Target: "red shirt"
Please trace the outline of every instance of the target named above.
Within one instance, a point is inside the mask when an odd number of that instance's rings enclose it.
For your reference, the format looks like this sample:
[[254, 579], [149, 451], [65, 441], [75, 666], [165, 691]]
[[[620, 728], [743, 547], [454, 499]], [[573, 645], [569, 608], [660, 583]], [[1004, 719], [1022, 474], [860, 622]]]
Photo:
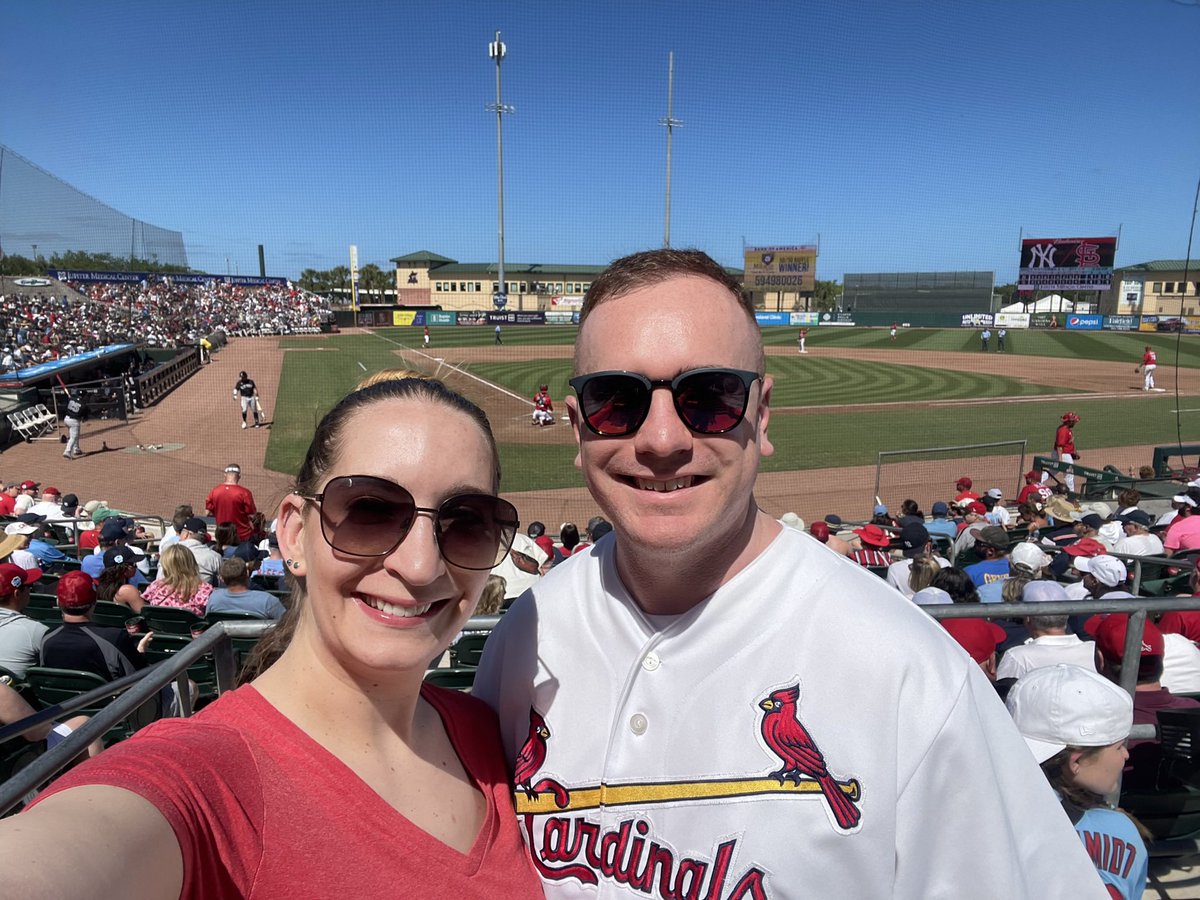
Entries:
[[1144, 353], [1142, 365], [1156, 365], [1156, 355], [1153, 350], [1149, 350]]
[[9, 516], [13, 514], [15, 502], [15, 498], [5, 493], [0, 493], [0, 515]]
[[98, 528], [79, 532], [78, 547], [81, 549], [95, 549], [99, 542], [100, 531]]
[[1158, 628], [1164, 633], [1173, 633], [1182, 635], [1194, 642], [1200, 641], [1200, 611], [1194, 610], [1176, 610], [1165, 613], [1159, 623]]
[[1033, 499], [1038, 499], [1045, 500], [1050, 496], [1051, 492], [1038, 483], [1032, 483], [1023, 487], [1017, 498], [1017, 503], [1020, 504], [1028, 502]]
[[218, 525], [227, 522], [232, 522], [236, 525], [238, 541], [245, 541], [253, 535], [250, 517], [256, 510], [252, 494], [249, 490], [237, 484], [220, 484], [212, 490], [205, 501], [206, 508], [213, 516]]
[[1071, 427], [1065, 424], [1060, 425], [1056, 432], [1055, 443], [1055, 449], [1061, 453], [1075, 454], [1075, 446], [1073, 442], [1073, 433]]

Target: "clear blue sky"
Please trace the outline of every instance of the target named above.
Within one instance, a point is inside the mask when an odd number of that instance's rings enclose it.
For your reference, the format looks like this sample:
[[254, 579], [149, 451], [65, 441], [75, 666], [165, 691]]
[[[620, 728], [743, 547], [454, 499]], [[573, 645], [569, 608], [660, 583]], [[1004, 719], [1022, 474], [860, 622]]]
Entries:
[[671, 244], [704, 248], [725, 264], [741, 266], [741, 245], [821, 242], [818, 277], [840, 280], [844, 272], [994, 269], [1001, 283], [1015, 278], [1020, 230], [1033, 237], [1122, 235], [1117, 264], [1185, 256], [1200, 164], [1200, 7], [1187, 0], [934, 0], [882, 2], [477, 2], [44, 2], [7, 3], [0, 24], [0, 142], [72, 185], [132, 216], [183, 232], [192, 266], [210, 271], [257, 272], [256, 244], [265, 243], [269, 274], [346, 264], [348, 244], [358, 244], [361, 264], [424, 249], [470, 263], [496, 258], [496, 184], [495, 69], [486, 48], [498, 28], [509, 49], [503, 68], [504, 101], [517, 109], [504, 120], [507, 261], [594, 264], [663, 242], [667, 51], [675, 52], [675, 118]]

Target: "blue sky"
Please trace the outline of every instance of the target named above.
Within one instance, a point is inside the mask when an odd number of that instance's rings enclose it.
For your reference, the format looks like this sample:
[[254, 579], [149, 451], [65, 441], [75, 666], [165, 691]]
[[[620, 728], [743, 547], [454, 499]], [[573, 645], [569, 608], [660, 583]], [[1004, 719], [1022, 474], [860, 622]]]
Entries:
[[663, 242], [667, 52], [675, 53], [674, 135], [671, 244], [704, 248], [724, 264], [741, 266], [741, 246], [821, 242], [818, 277], [840, 280], [844, 272], [993, 269], [1001, 283], [1015, 278], [1020, 237], [1121, 236], [1117, 264], [1185, 256], [1200, 167], [1196, 56], [1200, 7], [1187, 0], [1011, 0], [851, 2], [432, 2], [321, 4], [301, 2], [63, 3], [8, 3], [0, 23], [0, 142], [82, 191], [146, 222], [182, 231], [194, 268], [257, 272], [257, 243], [265, 244], [270, 275], [343, 264], [353, 242], [364, 264], [423, 249], [471, 263], [496, 259], [496, 184], [495, 71], [486, 48], [498, 28], [509, 50], [503, 66], [504, 101], [517, 109], [504, 123], [506, 259], [511, 263], [597, 263]]

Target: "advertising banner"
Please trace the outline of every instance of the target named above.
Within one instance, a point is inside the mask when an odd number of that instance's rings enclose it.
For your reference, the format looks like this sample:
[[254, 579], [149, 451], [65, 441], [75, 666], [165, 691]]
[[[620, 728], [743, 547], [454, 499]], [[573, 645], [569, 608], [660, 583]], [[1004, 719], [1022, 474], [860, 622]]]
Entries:
[[789, 324], [793, 326], [804, 326], [809, 327], [818, 325], [820, 316], [820, 312], [793, 312], [789, 314]]
[[1103, 329], [1106, 330], [1130, 332], [1139, 330], [1139, 317], [1127, 315], [1106, 315], [1103, 320]]
[[820, 314], [819, 321], [819, 326], [854, 326], [855, 322], [853, 318], [853, 313], [837, 311], [839, 312], [825, 312]]
[[1146, 315], [1140, 317], [1139, 331], [1147, 332], [1176, 333], [1180, 332], [1189, 333], [1200, 333], [1200, 317], [1159, 316], [1155, 315]]
[[1018, 290], [1078, 290], [1103, 291], [1111, 288], [1117, 241], [1116, 237], [1085, 238], [1023, 239], [1022, 243], [1018, 286]]
[[488, 324], [488, 313], [480, 311], [457, 312], [457, 324], [463, 326], [475, 326]]
[[411, 326], [415, 324], [415, 319], [417, 314], [415, 311], [401, 310], [394, 310], [392, 313], [392, 322], [393, 326]]
[[1034, 328], [1049, 328], [1057, 325], [1057, 318], [1055, 314], [1048, 312], [1035, 312], [1030, 315], [1030, 325]]
[[500, 311], [487, 313], [487, 324], [534, 325], [540, 325], [545, 324], [545, 314], [540, 311]]
[[1119, 300], [1132, 310], [1140, 309], [1143, 297], [1144, 287], [1144, 279], [1127, 276], [1122, 279], [1120, 286]]
[[577, 311], [564, 310], [558, 311], [553, 310], [544, 312], [546, 324], [572, 324], [577, 321], [578, 315]]
[[140, 272], [118, 272], [67, 270], [56, 269], [49, 272], [52, 276], [61, 281], [94, 282], [135, 283], [145, 281], [148, 277], [148, 273]]
[[769, 326], [785, 326], [790, 324], [790, 314], [785, 312], [756, 312], [755, 317], [757, 322], [760, 327]]
[[990, 327], [993, 323], [993, 315], [990, 313], [965, 313], [961, 315], [961, 327], [971, 328]]
[[1098, 314], [1072, 314], [1066, 314], [1065, 322], [1067, 330], [1101, 330], [1103, 317]]
[[458, 313], [442, 311], [431, 310], [424, 312], [426, 324], [433, 326], [439, 326], [456, 325], [457, 321]]
[[583, 301], [583, 296], [555, 296], [550, 298], [550, 305], [552, 309], [560, 310], [569, 309], [577, 309], [582, 307]]
[[1000, 327], [1022, 329], [1030, 327], [1030, 313], [1009, 313], [999, 312], [994, 315], [994, 322], [996, 326]]
[[770, 247], [746, 247], [744, 251], [744, 287], [750, 291], [810, 292], [814, 290], [817, 249], [813, 244]]

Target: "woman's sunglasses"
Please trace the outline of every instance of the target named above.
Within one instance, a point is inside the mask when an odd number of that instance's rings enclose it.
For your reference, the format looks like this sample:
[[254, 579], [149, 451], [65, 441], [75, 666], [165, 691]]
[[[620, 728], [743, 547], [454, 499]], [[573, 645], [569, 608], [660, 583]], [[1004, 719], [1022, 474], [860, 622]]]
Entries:
[[519, 522], [517, 511], [509, 502], [489, 494], [466, 493], [447, 498], [436, 509], [419, 507], [409, 490], [389, 480], [371, 476], [354, 475], [337, 477], [328, 482], [321, 494], [297, 493], [300, 497], [319, 504], [323, 537], [333, 549], [348, 555], [366, 557], [386, 556], [402, 543], [420, 513], [432, 517], [439, 552], [446, 562], [459, 568], [471, 570], [488, 570], [499, 564], [510, 550]]
[[751, 371], [723, 368], [700, 368], [685, 372], [672, 379], [652, 380], [638, 373], [623, 371], [609, 371], [577, 376], [568, 382], [576, 392], [583, 421], [592, 432], [601, 436], [623, 436], [636, 433], [648, 415], [653, 389], [661, 387], [669, 388], [679, 417], [694, 432], [705, 435], [723, 434], [732, 430], [744, 419], [751, 385], [763, 376]]

